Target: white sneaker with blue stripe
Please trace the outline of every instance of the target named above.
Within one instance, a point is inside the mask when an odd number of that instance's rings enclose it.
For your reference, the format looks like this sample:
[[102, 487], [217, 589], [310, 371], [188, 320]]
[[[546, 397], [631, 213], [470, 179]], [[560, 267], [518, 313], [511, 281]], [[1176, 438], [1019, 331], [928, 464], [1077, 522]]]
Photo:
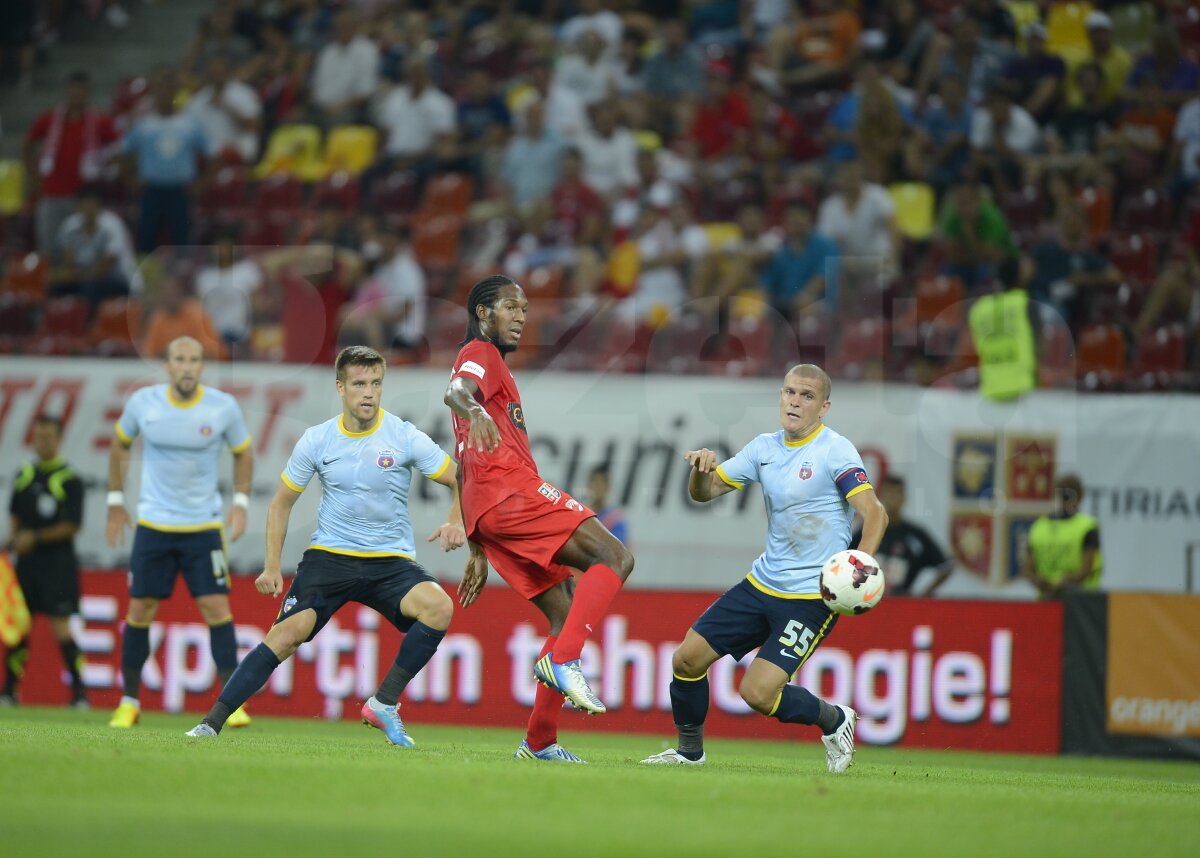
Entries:
[[194, 738], [217, 738], [218, 734], [213, 728], [206, 723], [202, 722], [195, 727], [185, 733], [185, 737]]
[[547, 687], [563, 695], [577, 708], [592, 715], [605, 713], [607, 709], [588, 684], [584, 676], [578, 659], [562, 664], [553, 663], [551, 655], [547, 654], [535, 663], [533, 672], [536, 679]]
[[586, 764], [586, 761], [573, 754], [557, 743], [553, 743], [539, 751], [533, 751], [527, 741], [523, 741], [514, 754], [514, 759], [521, 760], [548, 761]]

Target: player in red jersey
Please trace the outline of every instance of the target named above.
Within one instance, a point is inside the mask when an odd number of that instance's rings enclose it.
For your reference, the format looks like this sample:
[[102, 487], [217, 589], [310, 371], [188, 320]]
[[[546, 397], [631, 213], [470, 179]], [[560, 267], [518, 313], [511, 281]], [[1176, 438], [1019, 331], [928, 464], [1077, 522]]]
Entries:
[[[585, 639], [598, 623], [635, 564], [632, 555], [597, 519], [593, 511], [540, 477], [531, 452], [518, 389], [504, 357], [517, 348], [530, 304], [520, 286], [508, 277], [494, 275], [477, 282], [467, 297], [468, 326], [444, 401], [451, 409], [462, 484], [461, 501], [471, 553], [460, 589], [460, 601], [465, 608], [477, 599], [487, 578], [489, 561], [512, 588], [537, 606], [548, 618], [551, 631], [534, 666], [534, 674], [543, 687], [538, 688], [526, 739], [515, 754], [516, 758], [583, 762], [557, 744], [557, 720], [562, 707], [554, 691], [566, 697], [575, 707], [596, 715], [606, 709], [587, 683], [578, 663]], [[572, 580], [571, 568], [584, 571], [576, 586]]]

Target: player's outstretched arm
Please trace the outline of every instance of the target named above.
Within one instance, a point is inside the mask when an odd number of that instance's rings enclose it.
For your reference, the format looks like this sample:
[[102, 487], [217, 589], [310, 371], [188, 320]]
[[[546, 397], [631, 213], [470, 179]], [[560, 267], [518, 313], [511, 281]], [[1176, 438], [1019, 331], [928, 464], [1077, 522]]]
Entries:
[[479, 392], [479, 385], [469, 378], [457, 377], [452, 379], [444, 397], [444, 403], [460, 418], [469, 421], [468, 446], [480, 452], [491, 452], [500, 444], [500, 432], [495, 423], [475, 397]]
[[110, 548], [125, 544], [125, 531], [130, 527], [130, 519], [125, 503], [123, 489], [130, 458], [130, 446], [118, 434], [114, 434], [110, 448], [107, 506], [106, 541]]
[[253, 454], [251, 448], [247, 448], [233, 454], [234, 464], [234, 493], [228, 517], [229, 540], [235, 542], [245, 533], [247, 521], [247, 513], [253, 473]]
[[457, 464], [451, 459], [445, 470], [433, 481], [451, 488], [452, 498], [450, 508], [447, 514], [447, 521], [433, 532], [428, 539], [429, 542], [438, 541], [440, 547], [444, 552], [459, 549], [466, 541], [466, 537], [461, 509]]
[[873, 490], [868, 488], [863, 491], [859, 491], [849, 498], [849, 503], [862, 518], [864, 522], [859, 543], [859, 549], [873, 556], [878, 549], [889, 522], [887, 512]]
[[291, 512], [301, 493], [281, 483], [268, 507], [266, 533], [266, 558], [264, 564], [264, 570], [255, 581], [256, 588], [260, 593], [274, 597], [280, 595], [283, 591], [281, 568], [281, 554]]
[[735, 489], [734, 487], [722, 480], [717, 472], [718, 463], [716, 453], [709, 449], [703, 448], [699, 450], [684, 452], [684, 458], [692, 468], [689, 478], [689, 493], [692, 499], [698, 502], [708, 502]]
[[460, 604], [465, 608], [473, 604], [481, 593], [488, 577], [488, 562], [482, 548], [473, 542], [469, 542], [470, 555], [465, 568], [463, 578], [458, 587], [458, 593]]

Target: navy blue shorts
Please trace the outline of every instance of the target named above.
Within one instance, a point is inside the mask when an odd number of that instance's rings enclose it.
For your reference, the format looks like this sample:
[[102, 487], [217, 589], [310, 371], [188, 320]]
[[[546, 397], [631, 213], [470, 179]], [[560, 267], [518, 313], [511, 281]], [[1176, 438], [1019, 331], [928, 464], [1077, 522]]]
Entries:
[[744, 579], [715, 601], [693, 625], [694, 631], [705, 639], [718, 655], [730, 655], [739, 660], [754, 649], [761, 647], [757, 657], [776, 665], [792, 677], [836, 625], [837, 617], [820, 599], [785, 599], [768, 594], [758, 589], [748, 579]]
[[304, 553], [279, 614], [275, 620], [276, 624], [302, 610], [313, 609], [318, 618], [307, 640], [311, 640], [343, 605], [353, 600], [375, 610], [402, 632], [406, 632], [414, 621], [400, 613], [400, 602], [414, 586], [423, 582], [438, 583], [416, 561], [401, 557], [359, 557], [337, 554], [319, 549], [308, 549]]
[[169, 532], [138, 525], [135, 531], [130, 562], [130, 596], [165, 599], [172, 595], [177, 574], [181, 572], [192, 597], [228, 593], [230, 588], [228, 561], [222, 532], [219, 528], [190, 532]]

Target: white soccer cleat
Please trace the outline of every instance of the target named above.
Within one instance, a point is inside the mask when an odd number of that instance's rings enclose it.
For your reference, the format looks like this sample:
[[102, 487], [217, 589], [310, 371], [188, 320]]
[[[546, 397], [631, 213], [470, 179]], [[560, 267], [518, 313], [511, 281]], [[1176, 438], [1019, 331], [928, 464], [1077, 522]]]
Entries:
[[705, 765], [706, 760], [706, 756], [703, 752], [698, 760], [693, 760], [686, 758], [673, 748], [670, 748], [660, 753], [653, 755], [641, 761], [640, 764], [651, 765], [685, 765], [698, 766]]
[[832, 733], [822, 737], [822, 741], [826, 749], [826, 757], [827, 769], [830, 773], [844, 773], [852, 764], [855, 751], [854, 740], [855, 729], [858, 716], [856, 711], [844, 705], [836, 704], [845, 716], [842, 725]]
[[551, 661], [551, 655], [547, 654], [535, 663], [533, 672], [536, 679], [547, 687], [561, 694], [577, 708], [592, 715], [604, 713], [607, 709], [588, 684], [581, 669], [579, 658], [561, 665]]
[[218, 738], [218, 733], [212, 727], [202, 722], [195, 727], [185, 733], [185, 737], [194, 738]]

